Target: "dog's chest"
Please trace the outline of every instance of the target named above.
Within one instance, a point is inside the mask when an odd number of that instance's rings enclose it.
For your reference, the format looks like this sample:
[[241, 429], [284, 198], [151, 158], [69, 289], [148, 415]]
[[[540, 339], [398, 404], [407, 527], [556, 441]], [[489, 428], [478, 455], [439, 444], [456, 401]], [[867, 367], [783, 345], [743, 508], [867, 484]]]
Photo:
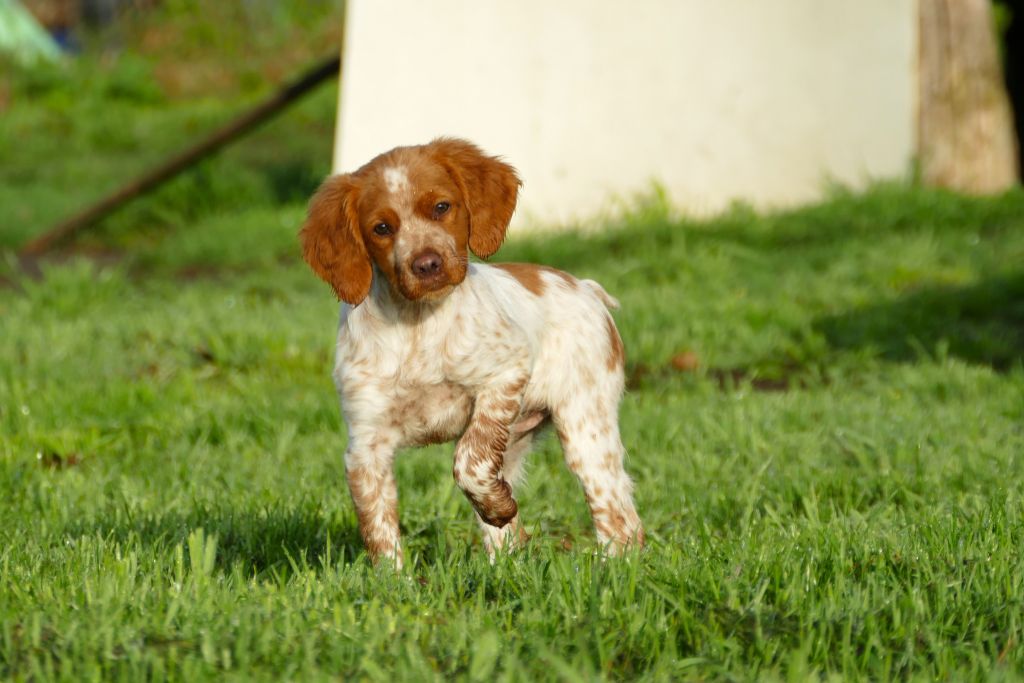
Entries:
[[497, 311], [483, 307], [461, 309], [452, 302], [447, 303], [433, 315], [416, 321], [386, 321], [359, 309], [344, 317], [339, 332], [337, 351], [337, 368], [346, 377], [357, 377], [360, 383], [387, 384], [410, 390], [414, 387], [452, 384], [470, 387], [485, 384], [495, 373], [495, 369], [511, 362], [528, 364], [531, 349], [522, 331], [501, 316]]
[[403, 445], [422, 445], [445, 442], [458, 438], [466, 428], [472, 412], [475, 385], [459, 373], [460, 359], [444, 336], [433, 339], [408, 340], [398, 345], [397, 361], [381, 386], [392, 428], [401, 434]]
[[393, 399], [392, 426], [402, 434], [403, 445], [423, 445], [450, 441], [459, 437], [465, 430], [469, 422], [473, 405], [473, 395], [464, 387], [449, 383], [430, 385], [414, 385], [397, 387]]

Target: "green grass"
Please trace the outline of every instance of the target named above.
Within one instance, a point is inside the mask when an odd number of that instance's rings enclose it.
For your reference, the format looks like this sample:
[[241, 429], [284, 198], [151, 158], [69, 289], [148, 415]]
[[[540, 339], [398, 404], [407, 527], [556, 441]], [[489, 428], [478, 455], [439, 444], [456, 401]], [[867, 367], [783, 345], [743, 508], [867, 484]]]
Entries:
[[[337, 304], [301, 262], [294, 235], [303, 215], [302, 195], [327, 167], [333, 93], [326, 91], [261, 134], [115, 217], [80, 246], [43, 265], [41, 280], [18, 275], [10, 249], [141, 162], [144, 140], [172, 149], [180, 133], [205, 126], [252, 96], [243, 91], [224, 101], [166, 95], [154, 106], [89, 93], [58, 78], [44, 94], [17, 100], [0, 120], [4, 160], [0, 172], [0, 382], [0, 678], [84, 680], [565, 679], [1021, 679], [1024, 666], [1024, 191], [983, 200], [898, 185], [878, 185], [862, 195], [839, 192], [819, 205], [763, 215], [740, 206], [710, 221], [679, 219], [654, 196], [598, 233], [513, 237], [496, 258], [547, 263], [600, 281], [624, 304], [617, 316], [629, 357], [630, 390], [622, 404], [622, 428], [650, 545], [640, 556], [605, 561], [596, 555], [585, 502], [551, 437], [539, 446], [519, 501], [533, 540], [525, 551], [488, 565], [467, 503], [450, 478], [451, 448], [435, 447], [404, 452], [396, 464], [408, 570], [401, 575], [371, 569], [362, 551], [343, 475], [344, 431], [329, 375]], [[51, 97], [66, 98], [67, 157], [48, 133]], [[122, 156], [93, 128], [135, 121]], [[121, 62], [102, 76], [142, 87]], [[695, 371], [677, 371], [671, 361], [687, 351], [700, 362]], [[113, 124], [76, 115], [108, 111]]]
[[[212, 216], [106, 268], [78, 259], [47, 267], [43, 281], [21, 280], [0, 299], [0, 617], [0, 674], [17, 677], [323, 678], [328, 676], [507, 678], [803, 678], [811, 672], [849, 677], [1014, 678], [1024, 675], [1024, 563], [1022, 559], [1024, 401], [1022, 280], [1024, 195], [1018, 191], [986, 202], [886, 185], [798, 211], [761, 216], [739, 209], [707, 223], [672, 219], [653, 202], [601, 234], [533, 237], [506, 244], [501, 258], [536, 260], [599, 279], [624, 302], [619, 320], [630, 358], [631, 389], [622, 408], [622, 425], [651, 546], [639, 557], [606, 562], [596, 558], [584, 500], [551, 438], [538, 449], [520, 503], [535, 539], [527, 551], [488, 566], [467, 504], [450, 479], [450, 448], [411, 450], [397, 464], [409, 569], [402, 577], [371, 569], [361, 551], [343, 478], [344, 436], [329, 375], [336, 303], [299, 261], [294, 236], [300, 205]], [[698, 371], [680, 374], [668, 362], [683, 349], [698, 354]], [[200, 276], [180, 274], [192, 259], [205, 265]]]

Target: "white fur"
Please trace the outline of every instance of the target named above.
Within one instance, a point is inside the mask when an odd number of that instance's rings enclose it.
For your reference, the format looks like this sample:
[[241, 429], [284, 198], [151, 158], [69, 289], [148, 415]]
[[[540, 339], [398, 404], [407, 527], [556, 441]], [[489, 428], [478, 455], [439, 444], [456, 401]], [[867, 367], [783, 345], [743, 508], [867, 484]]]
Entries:
[[383, 177], [387, 188], [390, 193], [394, 195], [398, 195], [407, 194], [410, 185], [408, 175], [404, 167], [397, 166], [393, 166], [383, 170]]

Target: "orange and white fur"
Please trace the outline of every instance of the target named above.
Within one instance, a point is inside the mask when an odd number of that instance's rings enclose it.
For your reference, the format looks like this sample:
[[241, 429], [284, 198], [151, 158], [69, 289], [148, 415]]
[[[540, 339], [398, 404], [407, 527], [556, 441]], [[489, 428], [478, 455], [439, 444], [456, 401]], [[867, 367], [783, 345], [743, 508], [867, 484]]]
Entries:
[[551, 421], [561, 442], [566, 463], [582, 483], [600, 543], [612, 553], [643, 542], [643, 530], [632, 499], [632, 482], [623, 468], [624, 449], [619, 436], [618, 409], [624, 385], [624, 348], [608, 309], [619, 305], [598, 283], [538, 265], [469, 263], [469, 251], [484, 259], [501, 246], [516, 203], [520, 182], [513, 168], [463, 140], [443, 138], [421, 146], [396, 148], [377, 157], [353, 173], [328, 177], [313, 198], [300, 236], [306, 261], [343, 301], [333, 372], [350, 438], [345, 456], [346, 474], [367, 551], [374, 562], [387, 558], [402, 567], [396, 487], [392, 468], [396, 448], [456, 440], [453, 475], [475, 510], [489, 554], [526, 540], [513, 491], [522, 478], [524, 459], [538, 430]]

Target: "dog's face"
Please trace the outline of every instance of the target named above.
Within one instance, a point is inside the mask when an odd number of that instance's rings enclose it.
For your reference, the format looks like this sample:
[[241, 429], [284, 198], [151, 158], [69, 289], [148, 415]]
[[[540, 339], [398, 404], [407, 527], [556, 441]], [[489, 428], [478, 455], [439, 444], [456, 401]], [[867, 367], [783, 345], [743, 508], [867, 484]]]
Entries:
[[307, 219], [300, 234], [305, 259], [319, 276], [331, 285], [340, 299], [356, 306], [369, 294], [374, 271], [386, 279], [393, 292], [410, 301], [430, 301], [442, 298], [465, 279], [470, 250], [483, 259], [494, 253], [502, 243], [516, 203], [520, 182], [513, 167], [482, 153], [476, 146], [461, 140], [441, 138], [423, 146], [397, 148], [379, 156], [353, 173], [329, 177], [311, 200]]

